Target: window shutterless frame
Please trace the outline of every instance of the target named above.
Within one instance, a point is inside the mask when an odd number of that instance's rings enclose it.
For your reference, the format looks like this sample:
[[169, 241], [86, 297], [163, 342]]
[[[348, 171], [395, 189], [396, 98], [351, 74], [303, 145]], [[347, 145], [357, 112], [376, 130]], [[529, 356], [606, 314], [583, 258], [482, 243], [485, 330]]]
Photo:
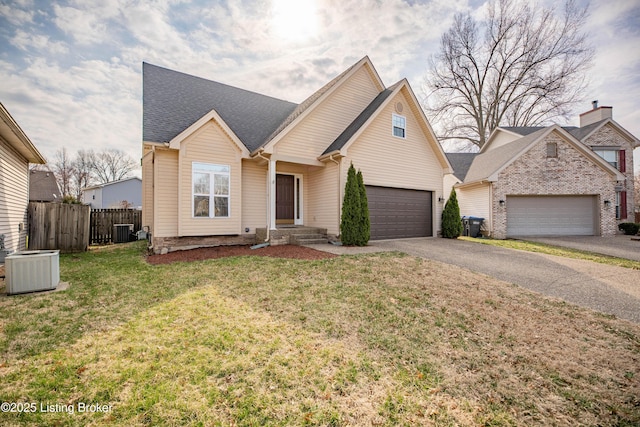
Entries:
[[226, 165], [221, 165], [192, 162], [192, 218], [230, 218], [230, 166]]
[[392, 135], [399, 138], [406, 139], [406, 117], [395, 114], [392, 114]]

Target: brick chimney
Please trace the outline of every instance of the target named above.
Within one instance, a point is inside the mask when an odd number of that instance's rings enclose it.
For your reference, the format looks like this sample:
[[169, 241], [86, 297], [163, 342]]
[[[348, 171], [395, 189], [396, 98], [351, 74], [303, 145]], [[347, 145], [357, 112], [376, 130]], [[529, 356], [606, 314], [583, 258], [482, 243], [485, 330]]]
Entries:
[[588, 125], [608, 118], [612, 118], [612, 106], [606, 106], [598, 107], [598, 101], [596, 100], [592, 102], [593, 109], [584, 113], [580, 114], [580, 128]]

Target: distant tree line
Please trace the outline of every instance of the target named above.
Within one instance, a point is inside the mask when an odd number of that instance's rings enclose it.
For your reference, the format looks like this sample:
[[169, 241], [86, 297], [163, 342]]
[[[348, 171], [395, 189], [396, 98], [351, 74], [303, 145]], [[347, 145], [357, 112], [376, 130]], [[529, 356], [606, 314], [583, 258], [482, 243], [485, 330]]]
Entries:
[[64, 201], [70, 202], [79, 201], [84, 187], [120, 180], [129, 177], [138, 167], [137, 163], [131, 156], [120, 150], [111, 148], [98, 151], [90, 150], [78, 150], [75, 156], [70, 154], [65, 147], [57, 151], [52, 162], [42, 166], [38, 166], [34, 168], [48, 168], [55, 176]]

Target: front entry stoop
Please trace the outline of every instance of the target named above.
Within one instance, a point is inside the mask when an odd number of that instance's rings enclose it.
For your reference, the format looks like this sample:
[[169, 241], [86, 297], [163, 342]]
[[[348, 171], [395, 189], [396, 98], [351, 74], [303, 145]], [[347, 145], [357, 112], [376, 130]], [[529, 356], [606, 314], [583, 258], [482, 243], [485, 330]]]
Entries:
[[[328, 243], [327, 233], [327, 229], [323, 228], [300, 226], [283, 226], [269, 232], [269, 242], [272, 246], [288, 244], [303, 246], [304, 245]], [[262, 243], [266, 238], [266, 228], [261, 228], [256, 230], [256, 241]]]

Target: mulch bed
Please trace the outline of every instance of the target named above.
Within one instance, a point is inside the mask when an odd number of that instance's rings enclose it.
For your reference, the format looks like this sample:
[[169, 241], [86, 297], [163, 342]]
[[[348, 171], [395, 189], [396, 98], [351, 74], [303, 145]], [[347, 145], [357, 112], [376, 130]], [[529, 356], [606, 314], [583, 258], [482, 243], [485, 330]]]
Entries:
[[163, 264], [169, 264], [175, 262], [185, 262], [236, 256], [265, 256], [279, 258], [288, 258], [310, 260], [326, 259], [337, 257], [337, 255], [301, 246], [289, 245], [276, 245], [253, 250], [248, 246], [222, 246], [184, 250], [180, 250], [161, 255], [147, 255], [147, 262], [154, 265]]

